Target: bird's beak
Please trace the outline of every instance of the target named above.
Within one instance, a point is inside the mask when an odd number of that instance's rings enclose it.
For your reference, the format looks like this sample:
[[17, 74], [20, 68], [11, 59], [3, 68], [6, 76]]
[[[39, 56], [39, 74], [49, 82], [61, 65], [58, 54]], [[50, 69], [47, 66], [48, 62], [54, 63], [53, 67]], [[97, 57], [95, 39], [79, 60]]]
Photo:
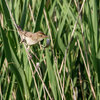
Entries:
[[44, 34], [43, 37], [44, 38], [48, 38], [48, 36]]
[[48, 36], [46, 35], [43, 37], [48, 38]]

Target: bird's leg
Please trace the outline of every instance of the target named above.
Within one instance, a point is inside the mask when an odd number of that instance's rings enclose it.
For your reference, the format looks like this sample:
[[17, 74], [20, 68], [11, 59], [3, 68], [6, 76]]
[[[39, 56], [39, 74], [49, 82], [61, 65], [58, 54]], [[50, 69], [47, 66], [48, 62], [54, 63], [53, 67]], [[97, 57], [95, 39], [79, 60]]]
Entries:
[[20, 43], [25, 42], [25, 39], [21, 39]]
[[29, 59], [32, 59], [32, 54], [29, 52], [30, 48], [28, 45], [27, 48]]

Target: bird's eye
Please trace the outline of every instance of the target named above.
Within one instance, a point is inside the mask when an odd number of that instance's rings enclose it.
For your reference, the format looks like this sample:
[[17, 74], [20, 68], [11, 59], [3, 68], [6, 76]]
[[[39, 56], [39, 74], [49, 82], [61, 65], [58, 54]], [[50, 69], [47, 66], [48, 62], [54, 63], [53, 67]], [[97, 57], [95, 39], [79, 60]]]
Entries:
[[42, 37], [42, 35], [39, 36]]

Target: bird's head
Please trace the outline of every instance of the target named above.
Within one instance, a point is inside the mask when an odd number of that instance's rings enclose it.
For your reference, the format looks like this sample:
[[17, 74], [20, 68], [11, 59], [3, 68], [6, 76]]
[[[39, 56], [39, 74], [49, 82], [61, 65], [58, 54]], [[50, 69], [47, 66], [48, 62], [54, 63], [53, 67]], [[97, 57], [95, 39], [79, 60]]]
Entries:
[[44, 32], [39, 31], [37, 32], [38, 38], [39, 38], [43, 39], [49, 37], [43, 33]]

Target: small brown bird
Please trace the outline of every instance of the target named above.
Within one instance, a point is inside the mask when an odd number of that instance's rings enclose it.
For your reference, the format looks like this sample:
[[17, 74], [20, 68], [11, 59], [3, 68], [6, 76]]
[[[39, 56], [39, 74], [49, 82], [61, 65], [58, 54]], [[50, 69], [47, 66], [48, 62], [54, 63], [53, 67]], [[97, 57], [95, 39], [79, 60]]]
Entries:
[[49, 37], [43, 33], [44, 32], [39, 31], [35, 33], [24, 31], [22, 30], [20, 26], [17, 26], [19, 33], [19, 34], [21, 38], [21, 42], [24, 42], [28, 44], [26, 45], [33, 45], [43, 40], [43, 39]]

